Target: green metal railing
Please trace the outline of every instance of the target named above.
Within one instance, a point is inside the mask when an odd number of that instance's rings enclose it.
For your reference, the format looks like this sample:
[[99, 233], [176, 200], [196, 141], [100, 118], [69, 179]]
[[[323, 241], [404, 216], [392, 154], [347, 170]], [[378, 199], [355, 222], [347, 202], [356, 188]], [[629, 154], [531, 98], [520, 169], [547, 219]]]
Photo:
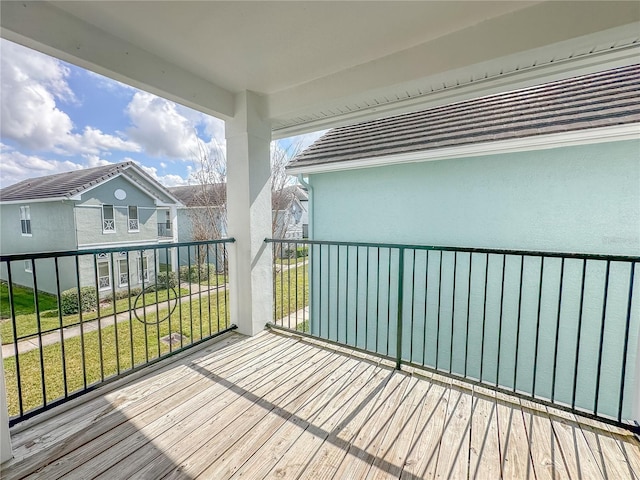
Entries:
[[229, 321], [228, 296], [227, 247], [234, 239], [31, 254], [6, 255], [0, 257], [3, 294], [2, 313], [10, 317], [2, 325], [4, 368], [11, 425], [26, 419], [144, 367], [235, 328]]
[[[639, 256], [609, 255], [371, 243], [267, 239], [274, 247], [274, 319], [271, 325], [392, 359], [398, 367], [411, 365], [640, 432], [632, 413], [640, 322], [639, 282], [635, 274]], [[297, 256], [301, 248], [307, 253], [302, 263]]]

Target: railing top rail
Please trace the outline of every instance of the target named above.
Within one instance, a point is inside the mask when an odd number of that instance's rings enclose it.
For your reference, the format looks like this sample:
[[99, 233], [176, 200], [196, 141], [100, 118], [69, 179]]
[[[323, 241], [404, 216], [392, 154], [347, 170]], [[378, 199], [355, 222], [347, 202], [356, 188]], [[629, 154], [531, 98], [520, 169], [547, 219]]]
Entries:
[[271, 243], [295, 243], [299, 245], [326, 245], [396, 249], [428, 250], [441, 251], [473, 253], [507, 255], [541, 257], [550, 257], [567, 258], [591, 260], [599, 260], [629, 262], [640, 262], [640, 255], [621, 255], [599, 254], [572, 252], [538, 251], [481, 248], [406, 244], [379, 243], [339, 241], [319, 240], [297, 239], [274, 239], [266, 238], [264, 242]]
[[155, 249], [164, 250], [168, 248], [219, 244], [232, 243], [236, 242], [235, 238], [225, 238], [223, 239], [187, 242], [152, 244], [142, 244], [134, 246], [127, 246], [93, 249], [88, 249], [65, 251], [58, 251], [4, 255], [0, 255], [0, 262], [10, 262], [14, 261], [60, 257], [72, 257], [80, 255], [86, 255], [106, 253], [115, 253], [131, 251], [148, 250]]

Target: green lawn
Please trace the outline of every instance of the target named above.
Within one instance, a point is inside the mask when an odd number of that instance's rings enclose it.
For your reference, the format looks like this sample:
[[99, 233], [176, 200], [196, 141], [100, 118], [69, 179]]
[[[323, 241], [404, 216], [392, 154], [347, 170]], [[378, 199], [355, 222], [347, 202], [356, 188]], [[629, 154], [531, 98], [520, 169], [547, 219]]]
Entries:
[[[38, 331], [38, 323], [35, 313], [29, 313], [16, 316], [17, 337], [23, 337], [36, 335]], [[56, 302], [53, 306], [54, 310], [44, 311], [41, 309], [40, 326], [42, 332], [60, 327], [60, 319], [58, 315]], [[0, 321], [0, 335], [2, 344], [12, 343], [14, 339], [14, 333], [10, 319]], [[66, 315], [62, 317], [62, 325], [66, 326], [78, 323], [80, 318], [78, 314]], [[116, 300], [116, 313], [121, 313], [129, 310], [129, 299]], [[103, 317], [114, 314], [113, 301], [106, 307], [101, 306], [100, 311], [100, 316]], [[83, 322], [93, 320], [98, 317], [98, 310], [83, 313], [82, 318]], [[144, 301], [147, 306], [152, 305], [156, 303], [156, 292], [145, 294]], [[167, 300], [168, 296], [166, 290], [161, 290], [157, 292], [157, 301], [160, 302]], [[189, 293], [187, 288], [180, 288], [180, 295], [185, 295]], [[143, 298], [138, 299], [138, 307], [143, 306]], [[169, 298], [175, 298], [173, 291], [169, 290]], [[133, 306], [136, 297], [131, 297], [131, 305]]]
[[293, 258], [275, 258], [273, 262], [277, 265], [282, 265], [289, 266], [287, 265], [295, 266], [296, 264], [300, 264], [307, 261], [308, 259], [306, 256], [305, 257]]
[[[13, 288], [14, 308], [17, 315], [32, 314], [35, 312], [35, 307], [33, 289], [15, 285]], [[9, 318], [11, 314], [9, 299], [9, 291], [7, 283], [0, 281], [0, 318]], [[38, 292], [38, 298], [39, 308], [41, 312], [57, 308], [57, 300], [56, 296], [42, 292]]]
[[[68, 394], [83, 389], [85, 376], [88, 386], [118, 373], [118, 364], [121, 373], [170, 352], [169, 346], [158, 339], [176, 331], [185, 336], [184, 345], [226, 328], [228, 292], [224, 290], [210, 295], [195, 296], [193, 303], [183, 300], [167, 320], [157, 325], [145, 325], [134, 318], [96, 331], [85, 333], [82, 343], [80, 337], [67, 338], [64, 343], [64, 361], [60, 342], [43, 348], [45, 388], [47, 402], [64, 397], [64, 373], [67, 378]], [[291, 268], [278, 274], [275, 280], [276, 308], [279, 317], [287, 315], [308, 304], [308, 267]], [[42, 406], [43, 400], [39, 349], [20, 354], [20, 383], [24, 411]], [[15, 356], [4, 359], [9, 412], [11, 416], [19, 414], [16, 366]], [[35, 325], [35, 315], [22, 315], [20, 335], [32, 331]], [[43, 329], [59, 326], [58, 316], [41, 318]], [[64, 324], [78, 322], [78, 315], [63, 317]], [[128, 299], [117, 301], [117, 307], [128, 311]], [[2, 324], [2, 335], [11, 337], [10, 326]], [[158, 316], [162, 319], [168, 315], [168, 308], [161, 308]], [[157, 313], [153, 312], [147, 316], [147, 323], [155, 321]], [[308, 331], [308, 321], [297, 326], [300, 331]], [[159, 301], [166, 299], [166, 292], [158, 292]], [[155, 293], [147, 294], [150, 303], [155, 300]], [[101, 309], [101, 314], [112, 313], [112, 309]], [[96, 312], [92, 312], [93, 317], [84, 314], [83, 319], [95, 318]], [[183, 288], [183, 293], [189, 292]]]
[[[158, 339], [176, 331], [186, 337], [183, 341], [185, 346], [227, 327], [226, 310], [228, 292], [222, 292], [191, 302], [181, 301], [181, 307], [174, 310], [169, 319], [157, 325], [146, 325], [136, 320], [122, 322], [100, 330], [101, 348], [98, 330], [84, 334], [84, 350], [80, 337], [69, 338], [64, 343], [64, 372], [67, 378], [68, 394], [83, 389], [85, 375], [88, 386], [118, 373], [118, 362], [121, 373], [170, 352], [169, 346]], [[34, 350], [19, 355], [21, 387], [24, 411], [36, 408], [43, 404], [39, 350]], [[43, 348], [45, 371], [45, 389], [48, 402], [64, 396], [63, 367], [61, 344], [57, 343]], [[8, 357], [4, 362], [9, 414], [13, 416], [19, 414], [15, 357]], [[166, 308], [159, 311], [161, 319], [167, 316], [168, 312]], [[153, 322], [156, 317], [155, 312], [147, 317], [147, 322]], [[180, 344], [172, 346], [173, 350], [180, 348]]]
[[209, 286], [213, 289], [216, 285], [220, 286], [223, 286], [228, 279], [225, 275], [226, 274], [215, 274], [211, 273], [210, 278], [209, 280], [205, 279], [201, 280], [200, 284], [205, 286]]
[[279, 319], [307, 306], [309, 301], [308, 275], [309, 271], [308, 266], [293, 267], [290, 269], [275, 273], [275, 305], [274, 307], [275, 319]]

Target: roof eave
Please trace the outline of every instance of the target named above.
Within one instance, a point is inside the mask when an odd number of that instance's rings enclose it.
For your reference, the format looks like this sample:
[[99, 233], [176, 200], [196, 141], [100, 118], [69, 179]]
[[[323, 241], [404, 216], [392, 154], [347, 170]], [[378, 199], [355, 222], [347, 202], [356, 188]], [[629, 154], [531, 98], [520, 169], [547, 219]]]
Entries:
[[24, 204], [35, 203], [55, 202], [60, 201], [70, 200], [74, 200], [74, 198], [67, 197], [63, 197], [57, 196], [59, 197], [50, 197], [31, 199], [2, 200], [0, 200], [0, 205]]
[[501, 154], [575, 146], [580, 145], [640, 139], [640, 123], [629, 124], [587, 129], [533, 136], [497, 141], [493, 141], [405, 153], [381, 156], [368, 157], [360, 159], [316, 164], [312, 165], [291, 166], [287, 168], [287, 173], [291, 175], [312, 174], [411, 163]]

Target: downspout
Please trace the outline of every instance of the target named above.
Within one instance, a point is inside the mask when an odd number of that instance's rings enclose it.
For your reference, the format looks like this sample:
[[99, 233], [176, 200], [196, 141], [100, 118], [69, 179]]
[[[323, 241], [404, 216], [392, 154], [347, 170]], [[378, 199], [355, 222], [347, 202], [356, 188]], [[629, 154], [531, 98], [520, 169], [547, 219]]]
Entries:
[[297, 177], [299, 182], [307, 188], [308, 194], [308, 238], [313, 240], [313, 204], [312, 200], [313, 196], [313, 189], [311, 185], [305, 180], [302, 174], [299, 174]]

